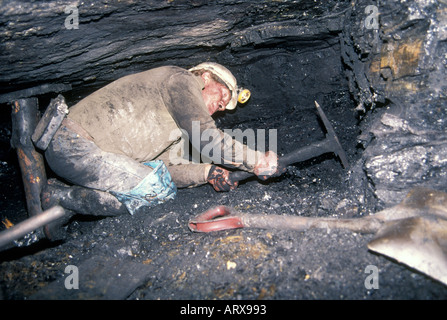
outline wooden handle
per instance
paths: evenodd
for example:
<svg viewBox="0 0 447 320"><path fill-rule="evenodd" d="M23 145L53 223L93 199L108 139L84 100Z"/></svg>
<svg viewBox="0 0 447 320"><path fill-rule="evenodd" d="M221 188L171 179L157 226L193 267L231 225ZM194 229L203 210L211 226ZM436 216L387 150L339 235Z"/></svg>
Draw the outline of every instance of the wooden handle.
<svg viewBox="0 0 447 320"><path fill-rule="evenodd" d="M233 172L230 174L230 178L232 182L241 181L253 176L254 176L254 173L252 173L244 171L235 171L237 172Z"/></svg>

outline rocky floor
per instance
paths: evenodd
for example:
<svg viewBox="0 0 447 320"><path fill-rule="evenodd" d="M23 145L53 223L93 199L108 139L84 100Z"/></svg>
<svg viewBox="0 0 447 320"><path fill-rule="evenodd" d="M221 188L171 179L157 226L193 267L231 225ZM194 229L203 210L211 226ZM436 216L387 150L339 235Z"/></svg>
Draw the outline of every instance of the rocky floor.
<svg viewBox="0 0 447 320"><path fill-rule="evenodd" d="M374 213L374 205L365 201L358 190L352 190L349 183L349 171L344 171L337 160L328 155L289 168L283 176L267 183L251 180L241 184L237 190L227 193L217 193L208 185L192 189L182 189L175 200L151 209L119 217L95 219L76 215L68 227L68 240L58 243L40 242L31 246L0 252L0 298L5 299L181 299L392 299L447 299L447 288L426 276L382 256L369 252L366 245L373 236L337 230L311 230L306 232L250 229L242 229L205 234L190 232L188 222L191 218L216 205L225 205L244 213L263 213L306 216L358 217ZM347 106L353 103L346 92L335 92L321 102L353 164L361 152L355 139L359 133L355 114ZM280 154L292 147L325 138L313 109L305 111L293 112L278 119L274 125L278 130L278 138L287 137L279 145ZM19 176L13 162L4 160L2 164L2 193L1 198L2 220L7 217L15 223L26 216ZM70 265L79 268L79 290L69 290L64 287L64 282L70 275L65 268ZM379 268L378 288L368 288L369 265ZM263 126L262 119L257 119L257 123L246 123L240 126ZM8 135L6 128L2 139Z"/></svg>

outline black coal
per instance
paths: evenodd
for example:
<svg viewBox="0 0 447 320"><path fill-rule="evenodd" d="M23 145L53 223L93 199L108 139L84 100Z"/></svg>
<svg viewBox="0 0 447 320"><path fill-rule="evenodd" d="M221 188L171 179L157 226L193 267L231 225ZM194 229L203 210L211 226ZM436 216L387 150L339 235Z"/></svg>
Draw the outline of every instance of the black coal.
<svg viewBox="0 0 447 320"><path fill-rule="evenodd" d="M2 94L48 82L73 84L73 91L64 92L69 106L102 85L126 74L165 64L187 67L207 59L225 64L234 72L240 84L253 92L248 105L215 117L221 129L277 129L279 155L325 138L325 133L314 106L315 99L324 108L352 165L345 171L336 157L328 154L289 167L283 176L264 182L251 178L230 193L216 193L210 185L179 190L176 200L129 215L100 218L76 214L67 226L67 240L56 242L42 240L34 244L0 252L0 299L56 298L65 299L110 298L115 299L447 299L445 286L388 258L369 252L366 246L373 236L337 230L290 231L242 229L207 234L193 233L188 228L188 220L213 206L224 205L245 213L264 213L316 217L356 218L372 214L402 200L403 193L418 183L440 189L445 188L445 165L434 154L443 154L445 137L445 99L435 95L446 88L441 79L445 65L445 43L430 24L440 20L435 17L445 11L436 9L434 4L410 1L402 8L392 2L380 5L381 28L386 27L387 32L363 28L365 0L352 7L350 1L285 1L281 2L195 1L191 3L154 1L129 6L120 2L108 6L101 2L95 10L80 6L81 22L80 34L60 29L65 15L61 12L52 15L53 7L45 5L32 13L38 20L26 19L20 24L3 24L11 32L5 33L8 46L0 53ZM27 218L25 199L15 152L10 146L11 131L10 106L0 104L0 197L1 219L17 223ZM425 49L433 52L413 71L410 59L403 61L407 69L385 65L378 73L368 66L379 59L384 45L407 46L407 39L419 39L426 34L429 40ZM400 161L418 161L398 152L426 147L434 155L420 170L414 166L404 172ZM396 166L388 169L402 174L392 181L380 180L377 157L384 149ZM198 38L187 33L180 45L174 36L185 28L211 25L211 31ZM79 290L66 290L64 282L70 274L65 272L67 266L79 267ZM370 266L378 267L378 288L370 287ZM49 25L38 38L29 20ZM22 13L12 10L9 16L0 9L0 18L19 19ZM43 112L52 94L38 97ZM31 58L23 43L40 48ZM167 14L172 18L181 13L183 18L173 21L159 18ZM406 86L422 88L408 94L402 91ZM123 21L121 33L109 30ZM408 12L419 12L420 19L410 19ZM81 33L88 26L94 27L90 36ZM60 44L59 51L47 45L47 41ZM397 119L390 131L389 113ZM119 45L123 39L129 40L123 47ZM48 177L55 177L48 168Z"/></svg>

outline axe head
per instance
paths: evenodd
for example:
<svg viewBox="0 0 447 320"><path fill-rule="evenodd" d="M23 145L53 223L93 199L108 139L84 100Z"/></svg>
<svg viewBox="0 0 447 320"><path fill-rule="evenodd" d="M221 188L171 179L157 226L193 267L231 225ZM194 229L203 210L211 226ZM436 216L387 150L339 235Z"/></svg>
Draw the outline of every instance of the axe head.
<svg viewBox="0 0 447 320"><path fill-rule="evenodd" d="M326 138L330 151L337 155L345 169L349 167L349 163L345 152L342 147L334 130L331 124L324 113L320 105L315 100L315 104L320 117L326 129L327 133Z"/></svg>

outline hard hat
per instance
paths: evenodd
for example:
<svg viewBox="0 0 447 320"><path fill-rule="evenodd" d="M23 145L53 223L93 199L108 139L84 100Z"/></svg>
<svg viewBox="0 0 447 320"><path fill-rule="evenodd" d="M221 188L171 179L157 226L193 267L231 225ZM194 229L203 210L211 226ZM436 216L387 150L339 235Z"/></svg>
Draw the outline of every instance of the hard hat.
<svg viewBox="0 0 447 320"><path fill-rule="evenodd" d="M203 69L208 71L212 73L222 80L232 92L232 96L229 102L226 107L227 110L232 110L236 108L237 102L243 103L247 102L250 96L250 92L248 89L238 88L236 79L233 75L228 69L221 65L217 63L209 62L204 62L188 70L191 71L190 72Z"/></svg>

